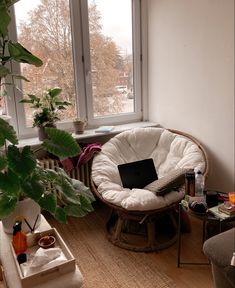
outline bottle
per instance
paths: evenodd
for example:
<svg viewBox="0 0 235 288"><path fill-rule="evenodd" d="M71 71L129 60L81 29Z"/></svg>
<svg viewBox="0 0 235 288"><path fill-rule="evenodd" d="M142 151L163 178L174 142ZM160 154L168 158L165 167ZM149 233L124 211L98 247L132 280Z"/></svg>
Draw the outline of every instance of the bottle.
<svg viewBox="0 0 235 288"><path fill-rule="evenodd" d="M195 195L195 174L193 170L194 169L192 169L187 172L186 171L185 178L185 191L186 195L193 196Z"/></svg>
<svg viewBox="0 0 235 288"><path fill-rule="evenodd" d="M198 197L202 197L204 200L204 176L200 170L199 169L196 173L195 178L195 196Z"/></svg>
<svg viewBox="0 0 235 288"><path fill-rule="evenodd" d="M16 254L17 255L24 253L27 249L28 248L26 235L25 234L21 229L22 222L17 220L13 227L13 233L12 244Z"/></svg>

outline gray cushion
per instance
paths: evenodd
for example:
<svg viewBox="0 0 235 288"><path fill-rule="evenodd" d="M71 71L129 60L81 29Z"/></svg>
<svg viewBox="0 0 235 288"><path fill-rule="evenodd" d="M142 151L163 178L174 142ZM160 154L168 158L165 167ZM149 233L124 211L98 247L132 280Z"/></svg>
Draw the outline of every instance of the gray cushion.
<svg viewBox="0 0 235 288"><path fill-rule="evenodd" d="M190 169L182 168L178 168L180 169L175 169L167 173L167 175L156 180L152 182L143 188L145 189L156 193L157 196L162 196L171 191L172 189L177 188L183 184L184 184L185 180L185 173Z"/></svg>
<svg viewBox="0 0 235 288"><path fill-rule="evenodd" d="M230 265L231 259L233 255L234 249L234 228L214 236L205 241L204 245L203 246L203 250L206 256L214 263L218 266L223 267L223 268L229 265Z"/></svg>
<svg viewBox="0 0 235 288"><path fill-rule="evenodd" d="M235 267L234 267L230 265L234 250L235 232L235 228L229 230L212 237L205 241L204 245L203 246L203 250L205 254L210 260L213 264L215 266L216 266L221 269L221 270L229 282L230 283L231 287L235 287ZM226 282L225 284L224 282L223 287L230 287L230 286L226 286Z"/></svg>

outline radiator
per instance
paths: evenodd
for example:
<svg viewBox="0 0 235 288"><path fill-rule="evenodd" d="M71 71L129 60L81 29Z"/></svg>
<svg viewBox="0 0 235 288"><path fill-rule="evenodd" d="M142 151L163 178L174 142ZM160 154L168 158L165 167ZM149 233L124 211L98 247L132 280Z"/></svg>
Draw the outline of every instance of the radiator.
<svg viewBox="0 0 235 288"><path fill-rule="evenodd" d="M91 163L89 160L88 162L84 164L79 167L74 168L66 173L72 178L82 181L86 186L90 187L90 179ZM43 158L38 160L42 168L55 170L57 166L58 167L63 168L59 160L50 158Z"/></svg>

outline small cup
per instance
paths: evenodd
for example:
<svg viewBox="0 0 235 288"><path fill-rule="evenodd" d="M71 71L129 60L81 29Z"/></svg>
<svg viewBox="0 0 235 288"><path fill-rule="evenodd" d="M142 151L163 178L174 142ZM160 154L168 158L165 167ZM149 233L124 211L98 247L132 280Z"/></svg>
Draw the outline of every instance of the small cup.
<svg viewBox="0 0 235 288"><path fill-rule="evenodd" d="M41 237L38 242L38 245L42 248L46 249L51 248L55 246L56 238L54 236L50 235L46 235L46 236Z"/></svg>
<svg viewBox="0 0 235 288"><path fill-rule="evenodd" d="M229 192L229 201L231 205L231 206L235 206L235 192Z"/></svg>

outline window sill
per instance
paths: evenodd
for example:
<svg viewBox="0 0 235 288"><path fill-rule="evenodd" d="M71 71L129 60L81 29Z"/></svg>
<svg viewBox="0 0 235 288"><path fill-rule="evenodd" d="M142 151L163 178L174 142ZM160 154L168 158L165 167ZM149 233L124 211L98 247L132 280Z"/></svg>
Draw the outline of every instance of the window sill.
<svg viewBox="0 0 235 288"><path fill-rule="evenodd" d="M94 131L97 129L89 129L85 130L83 134L72 134L74 138L80 142L86 142L90 139L95 140L93 139L101 140L103 143L102 138L105 138L104 139L108 137L110 138L115 135L121 132L131 129L139 127L160 127L157 123L145 121L146 122L139 122L131 123L120 125L116 125L112 131L107 133L98 133ZM19 140L18 148L19 147L23 147L27 145L32 147L41 145L42 141L39 140L38 137L34 137L36 138L31 138L23 139Z"/></svg>

